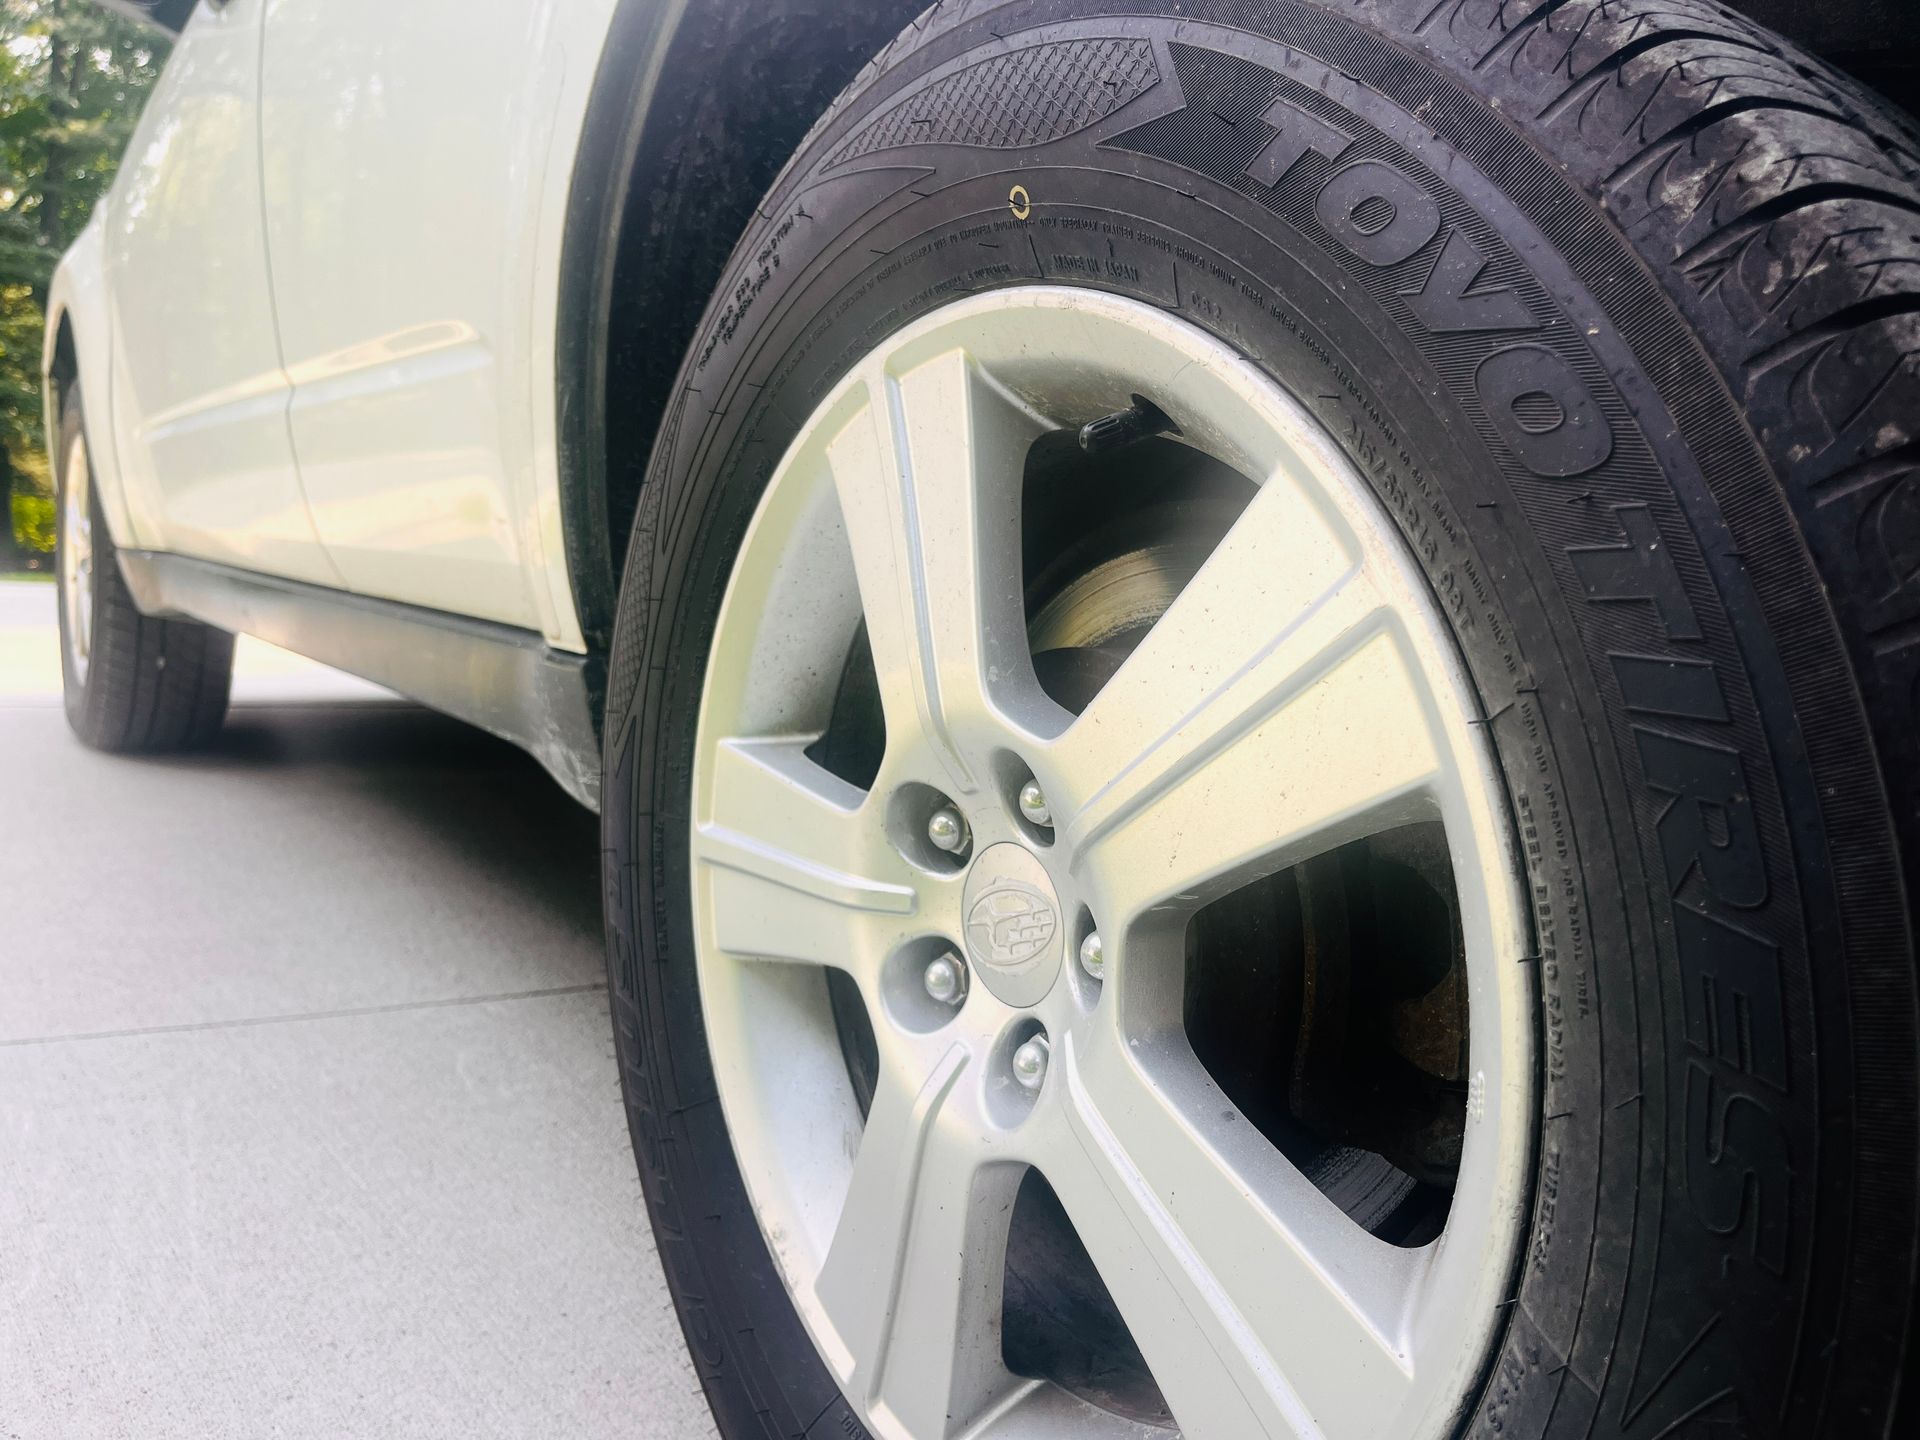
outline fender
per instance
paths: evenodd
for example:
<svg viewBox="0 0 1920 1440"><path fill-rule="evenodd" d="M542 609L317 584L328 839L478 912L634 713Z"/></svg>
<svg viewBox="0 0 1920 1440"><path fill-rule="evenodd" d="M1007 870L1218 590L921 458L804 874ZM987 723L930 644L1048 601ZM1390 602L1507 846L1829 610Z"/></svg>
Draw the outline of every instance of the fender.
<svg viewBox="0 0 1920 1440"><path fill-rule="evenodd" d="M121 481L112 425L108 424L110 387L111 327L104 267L103 223L98 209L60 261L50 283L41 368L45 430L51 449L59 433L60 404L66 389L77 379L85 393L96 398L85 430L96 492L113 542L121 549L138 548L154 538L143 534L128 506ZM50 458L56 469L62 458L53 454Z"/></svg>

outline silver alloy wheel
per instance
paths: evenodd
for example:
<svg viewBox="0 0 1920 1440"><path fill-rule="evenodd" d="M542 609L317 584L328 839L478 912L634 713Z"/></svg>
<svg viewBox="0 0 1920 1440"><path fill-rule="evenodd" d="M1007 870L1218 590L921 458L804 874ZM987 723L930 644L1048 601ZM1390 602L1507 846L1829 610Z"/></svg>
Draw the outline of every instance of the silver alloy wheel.
<svg viewBox="0 0 1920 1440"><path fill-rule="evenodd" d="M1530 972L1518 854L1475 702L1433 595L1364 479L1275 382L1205 333L1136 302L1084 290L1002 289L945 307L885 342L820 404L776 469L743 544L720 612L698 721L691 835L698 978L719 1096L762 1231L809 1334L877 1436L1157 1434L1004 1366L999 1325L1007 1214L1028 1165L1051 1183L1185 1434L1420 1438L1444 1434L1479 1380L1508 1297L1524 1218L1534 1107ZM1246 880L1394 825L1439 819L1448 838L1466 954L1471 1079L1458 1183L1439 1239L1403 1249L1364 1231L1234 1111L1196 1058L1182 1028L1183 934L1196 908ZM1023 604L1020 511L1024 458L1037 436L1109 412L1132 392L1149 394L1195 446L1261 483L1239 520L1117 672L1076 718L1036 683ZM810 761L850 638L865 620L887 733L877 779L865 793ZM863 1124L820 975L825 966L849 975L867 1005L879 1057L875 1095ZM922 846L930 797L951 799L972 832L963 864ZM976 979L957 1008L933 1001L920 978L932 958L960 949ZM1080 969L1077 915L1098 924L1101 979ZM1015 1079L1014 1053L1046 1036L1037 1090ZM1037 780L1052 824L1042 832L1022 816L1018 794Z"/></svg>
<svg viewBox="0 0 1920 1440"><path fill-rule="evenodd" d="M61 474L62 526L59 547L59 578L63 591L67 621L65 638L69 668L76 682L84 683L91 652L93 595L92 575L94 555L91 530L90 463L84 435L77 434L67 452Z"/></svg>

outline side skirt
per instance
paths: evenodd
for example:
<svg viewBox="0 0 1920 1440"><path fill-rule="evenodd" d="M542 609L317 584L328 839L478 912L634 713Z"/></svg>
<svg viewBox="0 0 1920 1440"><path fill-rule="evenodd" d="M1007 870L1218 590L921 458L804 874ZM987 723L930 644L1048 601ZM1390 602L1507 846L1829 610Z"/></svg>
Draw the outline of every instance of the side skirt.
<svg viewBox="0 0 1920 1440"><path fill-rule="evenodd" d="M170 553L119 550L122 573L137 605L146 614L184 616L263 640L373 681L518 745L536 757L570 795L597 813L601 781L600 728L605 686L605 660L553 649L535 632L391 601L361 596Z"/></svg>

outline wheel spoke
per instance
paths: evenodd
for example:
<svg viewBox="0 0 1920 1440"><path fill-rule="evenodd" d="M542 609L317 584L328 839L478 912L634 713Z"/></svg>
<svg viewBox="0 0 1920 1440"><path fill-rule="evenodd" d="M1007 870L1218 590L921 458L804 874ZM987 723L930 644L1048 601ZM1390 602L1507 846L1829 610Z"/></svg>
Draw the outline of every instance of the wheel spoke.
<svg viewBox="0 0 1920 1440"><path fill-rule="evenodd" d="M1020 695L1031 675L1022 604L1019 508L1025 454L1042 427L978 371L964 351L950 349L896 376L874 365L867 379L868 403L828 446L828 457L848 534L890 739L923 735L960 792L972 792L984 782L964 755L964 739L1000 708L1033 703Z"/></svg>
<svg viewBox="0 0 1920 1440"><path fill-rule="evenodd" d="M1270 479L1189 585L1046 758L1048 794L1070 802L1066 834L1077 867L1097 856L1125 873L1142 909L1179 896L1195 901L1395 818L1440 766L1426 705L1393 612L1355 551L1284 476Z"/></svg>
<svg viewBox="0 0 1920 1440"><path fill-rule="evenodd" d="M955 1093L970 1063L966 1049L956 1044L941 1057L918 1090L897 1075L884 1076L874 1100L839 1223L814 1289L840 1347L836 1360L847 1389L873 1411L895 1415L905 1432L932 1437L957 1432L1020 1386L1001 1361L999 1321L1007 1229L1022 1167L985 1157L980 1123Z"/></svg>
<svg viewBox="0 0 1920 1440"><path fill-rule="evenodd" d="M1122 1045L1110 1032L1081 1052L1071 1040L1064 1046L1066 1134L1043 1167L1105 1280L1185 1434L1292 1436L1383 1433L1410 1393L1411 1374L1397 1339L1420 1265L1418 1255L1378 1241L1352 1222L1230 1108L1183 1044L1141 1048Z"/></svg>
<svg viewBox="0 0 1920 1440"><path fill-rule="evenodd" d="M865 795L814 764L794 741L730 740L715 745L693 852L709 873L715 939L722 950L747 958L801 961L856 969L904 927L919 905L907 867L885 847L878 824L858 813Z"/></svg>

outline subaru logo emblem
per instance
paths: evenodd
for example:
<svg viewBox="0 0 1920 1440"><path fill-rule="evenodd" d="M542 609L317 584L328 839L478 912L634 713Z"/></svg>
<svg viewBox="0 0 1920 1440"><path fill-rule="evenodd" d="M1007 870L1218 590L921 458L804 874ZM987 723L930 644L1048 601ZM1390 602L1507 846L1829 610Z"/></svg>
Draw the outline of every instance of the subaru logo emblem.
<svg viewBox="0 0 1920 1440"><path fill-rule="evenodd" d="M1056 933L1058 921L1053 903L1034 888L1012 879L1004 879L979 895L967 913L966 924L971 950L992 965L1013 966L1021 964L1045 950Z"/></svg>

